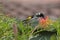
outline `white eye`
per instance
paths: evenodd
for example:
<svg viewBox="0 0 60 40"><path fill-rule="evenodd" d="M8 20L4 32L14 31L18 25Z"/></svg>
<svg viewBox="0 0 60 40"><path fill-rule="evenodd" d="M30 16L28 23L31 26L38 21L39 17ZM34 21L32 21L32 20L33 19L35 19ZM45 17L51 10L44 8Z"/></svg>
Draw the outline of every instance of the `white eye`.
<svg viewBox="0 0 60 40"><path fill-rule="evenodd" d="M41 13L38 13L39 16Z"/></svg>
<svg viewBox="0 0 60 40"><path fill-rule="evenodd" d="M36 13L36 15L40 15L42 13Z"/></svg>
<svg viewBox="0 0 60 40"><path fill-rule="evenodd" d="M38 13L35 14L38 15Z"/></svg>

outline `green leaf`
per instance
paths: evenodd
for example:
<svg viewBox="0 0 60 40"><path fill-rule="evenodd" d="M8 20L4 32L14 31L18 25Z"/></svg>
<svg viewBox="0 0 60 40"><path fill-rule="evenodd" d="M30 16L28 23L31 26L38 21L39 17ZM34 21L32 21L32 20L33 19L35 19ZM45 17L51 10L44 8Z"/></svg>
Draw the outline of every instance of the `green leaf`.
<svg viewBox="0 0 60 40"><path fill-rule="evenodd" d="M54 35L51 35L50 40L57 40L56 34L52 34Z"/></svg>
<svg viewBox="0 0 60 40"><path fill-rule="evenodd" d="M37 35L30 39L31 40L48 40L52 39L51 36L54 35L56 37L54 34L57 34L55 32L43 31L38 34L40 35ZM54 38L54 37L53 36L53 38Z"/></svg>

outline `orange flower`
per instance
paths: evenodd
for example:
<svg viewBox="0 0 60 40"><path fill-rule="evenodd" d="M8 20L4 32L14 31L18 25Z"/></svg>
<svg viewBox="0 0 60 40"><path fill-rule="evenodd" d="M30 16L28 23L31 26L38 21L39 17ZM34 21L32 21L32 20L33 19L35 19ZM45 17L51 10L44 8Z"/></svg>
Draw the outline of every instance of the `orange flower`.
<svg viewBox="0 0 60 40"><path fill-rule="evenodd" d="M50 23L50 19L49 21L48 16L44 17L46 18L40 18L39 21L39 25L43 26L41 27L43 28L47 27Z"/></svg>

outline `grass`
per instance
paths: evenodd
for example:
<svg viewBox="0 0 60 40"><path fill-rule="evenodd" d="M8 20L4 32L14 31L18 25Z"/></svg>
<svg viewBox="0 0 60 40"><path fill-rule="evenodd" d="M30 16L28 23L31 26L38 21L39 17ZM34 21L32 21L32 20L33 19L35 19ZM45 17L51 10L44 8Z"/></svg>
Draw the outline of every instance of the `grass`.
<svg viewBox="0 0 60 40"><path fill-rule="evenodd" d="M52 22L52 25L49 25L46 29L39 28L37 31L34 32L33 34L30 33L33 31L34 28L33 28L33 26L31 26L30 24L26 24L25 26L24 23L21 20L12 17L11 19L10 17L4 15L0 15L0 40L15 40L16 39L16 40L29 40L29 38L33 37L34 38L37 34L39 34L40 32L42 32L42 31L52 31L52 32L57 31L56 33L58 34L55 34L50 37L50 40L56 40L57 39L57 40L60 40L60 19L57 19L55 22ZM15 27L13 27L13 24L15 24L16 25L16 28ZM40 40L43 35L40 37ZM16 31L16 29L18 30ZM16 32L18 32L16 33ZM55 38L57 38L55 39ZM15 29L14 28L15 28ZM55 29L55 30L54 30ZM14 30L15 30L15 31ZM53 31L54 30L54 31ZM47 35L46 35L47 36ZM45 37L45 36L44 36ZM43 39L43 38L42 38ZM44 40L45 40L45 39Z"/></svg>
<svg viewBox="0 0 60 40"><path fill-rule="evenodd" d="M22 40L27 40L29 38L29 35L32 29L30 26L24 26L22 21L18 20L16 18L11 18L3 15L0 15L0 40L12 40L16 38L14 37L15 35L14 35L14 30L17 30L13 28L13 24L15 24L16 23L18 31L17 32L19 32L17 33L17 39L20 40L22 39ZM14 30L13 29L14 29Z"/></svg>

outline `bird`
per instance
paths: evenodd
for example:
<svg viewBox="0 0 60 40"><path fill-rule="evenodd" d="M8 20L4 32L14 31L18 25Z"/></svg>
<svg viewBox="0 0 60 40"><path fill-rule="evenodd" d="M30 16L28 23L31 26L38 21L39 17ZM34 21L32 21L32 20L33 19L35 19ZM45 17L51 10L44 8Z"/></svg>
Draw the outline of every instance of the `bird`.
<svg viewBox="0 0 60 40"><path fill-rule="evenodd" d="M42 17L43 18L44 18L44 14L42 12L38 12L40 13L37 13L31 16L29 16L24 20L23 21L25 24L30 23L32 24L32 26L36 26L37 25L38 21L37 19ZM36 24L36 25L35 25L35 24Z"/></svg>

